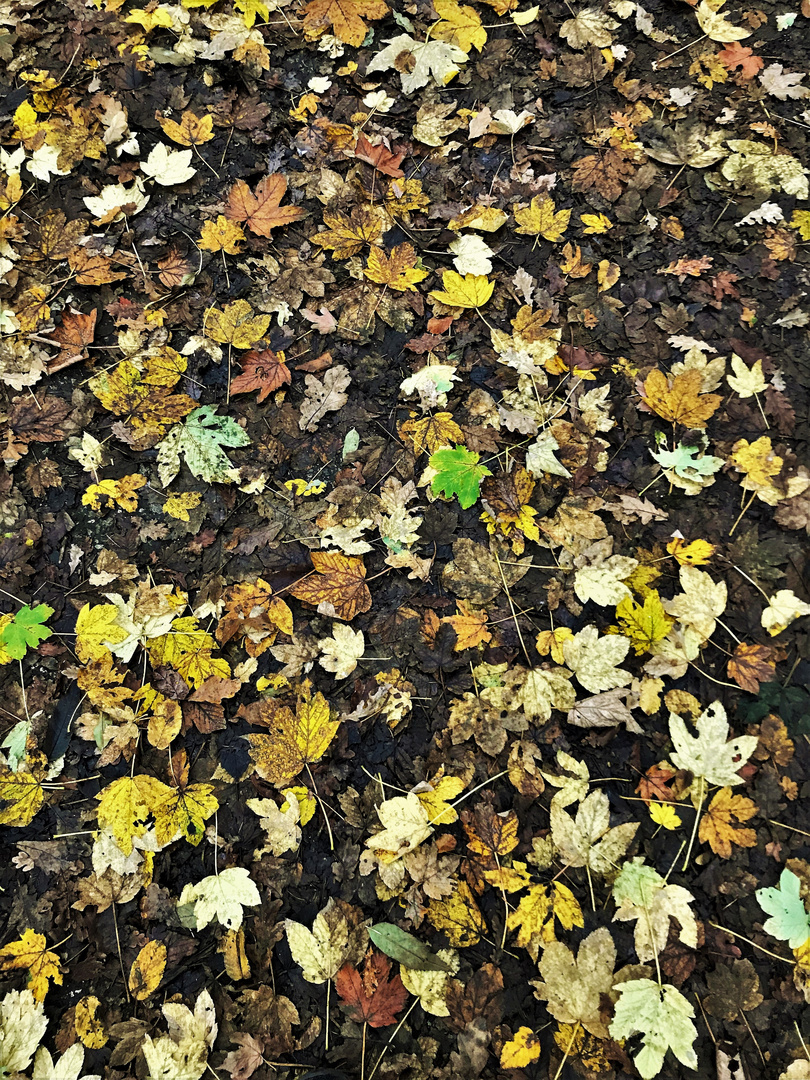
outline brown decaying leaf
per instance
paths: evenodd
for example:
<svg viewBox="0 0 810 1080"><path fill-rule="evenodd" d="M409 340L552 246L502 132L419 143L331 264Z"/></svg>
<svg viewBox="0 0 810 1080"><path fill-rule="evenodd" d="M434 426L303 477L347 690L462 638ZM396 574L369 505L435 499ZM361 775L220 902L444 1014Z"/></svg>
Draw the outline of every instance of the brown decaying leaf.
<svg viewBox="0 0 810 1080"><path fill-rule="evenodd" d="M365 958L362 975L352 963L343 966L336 976L335 985L347 1017L359 1023L367 1023L374 1028L385 1027L395 1023L408 997L408 993L398 975L390 976L391 963L387 957L373 949Z"/></svg>
<svg viewBox="0 0 810 1080"><path fill-rule="evenodd" d="M394 178L402 178L405 174L399 166L405 156L405 152L394 154L382 143L374 146L365 136L361 134L355 147L354 153L357 158L372 165L377 171Z"/></svg>
<svg viewBox="0 0 810 1080"><path fill-rule="evenodd" d="M48 362L48 374L53 374L87 357L86 347L94 341L97 316L97 309L88 315L72 309L62 313L61 324L52 331L51 336L61 347L59 354Z"/></svg>
<svg viewBox="0 0 810 1080"><path fill-rule="evenodd" d="M768 646L741 642L737 646L733 655L728 662L727 673L741 688L753 694L758 694L761 682L770 682L775 680L776 666L773 649Z"/></svg>
<svg viewBox="0 0 810 1080"><path fill-rule="evenodd" d="M283 352L276 353L269 349L262 351L250 350L241 357L240 362L243 372L232 380L230 388L231 394L247 393L256 389L260 391L257 399L259 403L263 402L271 392L292 381L292 375L286 364Z"/></svg>
<svg viewBox="0 0 810 1080"><path fill-rule="evenodd" d="M314 573L296 582L290 590L291 595L316 607L321 613L349 621L357 614L371 609L372 597L365 580L366 572L362 558L345 556L335 552L312 552L311 557L314 569Z"/></svg>

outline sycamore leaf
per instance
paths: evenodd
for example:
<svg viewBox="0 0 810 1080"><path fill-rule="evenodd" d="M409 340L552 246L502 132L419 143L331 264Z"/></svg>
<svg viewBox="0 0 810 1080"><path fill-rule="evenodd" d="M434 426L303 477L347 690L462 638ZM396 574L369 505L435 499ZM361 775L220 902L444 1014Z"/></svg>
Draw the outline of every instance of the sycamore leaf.
<svg viewBox="0 0 810 1080"><path fill-rule="evenodd" d="M167 959L167 950L165 944L156 940L150 940L141 948L130 969L128 984L130 992L137 1001L145 1001L157 990L163 977Z"/></svg>
<svg viewBox="0 0 810 1080"><path fill-rule="evenodd" d="M534 477L540 477L545 473L568 478L572 475L568 469L557 460L554 452L561 448L550 431L544 431L538 437L526 450L526 468Z"/></svg>
<svg viewBox="0 0 810 1080"><path fill-rule="evenodd" d="M405 156L405 152L394 153L390 151L384 143L373 144L361 133L353 152L357 158L370 164L380 173L395 178L403 178L405 174L399 167Z"/></svg>
<svg viewBox="0 0 810 1080"><path fill-rule="evenodd" d="M734 374L726 376L728 384L741 398L748 398L764 391L768 386L762 370L762 360L757 360L750 369L736 353L731 355L731 364Z"/></svg>
<svg viewBox="0 0 810 1080"><path fill-rule="evenodd" d="M634 1063L643 1080L652 1080L662 1068L667 1049L671 1049L677 1060L690 1069L697 1069L698 1061L693 1045L698 1032L692 1020L695 1014L692 1005L673 985L661 985L648 979L636 979L617 984L619 995L610 1029L610 1035L619 1040L638 1033L643 1035L643 1048L634 1058Z"/></svg>
<svg viewBox="0 0 810 1080"><path fill-rule="evenodd" d="M445 271L442 275L442 291L432 291L429 295L442 303L452 307L465 308L477 308L483 306L490 298L494 290L494 282L490 282L485 276L468 274L463 277L454 271Z"/></svg>
<svg viewBox="0 0 810 1080"><path fill-rule="evenodd" d="M603 213L597 214L581 214L581 219L582 223L585 227L583 231L585 235L602 235L614 227L612 223Z"/></svg>
<svg viewBox="0 0 810 1080"><path fill-rule="evenodd" d="M60 1057L58 1063L54 1063L53 1059L48 1049L40 1046L36 1054L32 1076L32 1080L78 1080L84 1063L85 1049L81 1043L73 1043ZM100 1080L100 1074L86 1075L81 1080Z"/></svg>
<svg viewBox="0 0 810 1080"><path fill-rule="evenodd" d="M91 484L82 497L82 504L91 506L95 510L99 510L101 506L101 500L106 499L106 506L111 507L115 505L128 512L133 513L138 509L138 498L137 491L148 483L145 477L135 473L117 480L105 479L96 484Z"/></svg>
<svg viewBox="0 0 810 1080"><path fill-rule="evenodd" d="M343 1005L343 1010L350 1019L358 1023L367 1023L374 1029L394 1024L409 995L399 975L390 976L391 963L385 955L372 951L366 957L362 975L354 965L350 963L344 965L337 974L335 986Z"/></svg>
<svg viewBox="0 0 810 1080"><path fill-rule="evenodd" d="M15 827L25 827L31 822L44 803L44 791L42 785L48 773L48 763L43 753L28 754L24 767L21 761L15 771L0 764L0 801L4 804L0 812L0 824Z"/></svg>
<svg viewBox="0 0 810 1080"><path fill-rule="evenodd" d="M434 8L442 21L432 27L432 36L457 46L467 55L474 46L480 52L487 40L487 34L476 11L468 5L460 5L454 0L434 0Z"/></svg>
<svg viewBox="0 0 810 1080"><path fill-rule="evenodd" d="M340 724L340 719L332 719L329 704L320 692L311 697L311 684L305 682L295 715L287 706L278 707L272 714L268 727L270 734L251 734L246 736L250 746L250 754L259 775L279 788L286 786L308 765L321 759L331 744Z"/></svg>
<svg viewBox="0 0 810 1080"><path fill-rule="evenodd" d="M198 783L183 787L167 788L152 809L155 820L155 829L157 841L162 847L181 837L185 838L193 847L199 845L204 835L204 822L217 811L219 804L210 784Z"/></svg>
<svg viewBox="0 0 810 1080"><path fill-rule="evenodd" d="M205 143L213 139L213 115L198 117L192 112L187 110L182 113L180 124L168 117L158 116L158 120L163 131L171 140L185 147L191 147Z"/></svg>
<svg viewBox="0 0 810 1080"><path fill-rule="evenodd" d="M644 384L643 401L646 406L667 421L680 424L688 428L704 428L708 420L718 408L722 400L719 395L701 393L702 375L698 369L690 369L669 379L665 374L657 370L650 373Z"/></svg>
<svg viewBox="0 0 810 1080"><path fill-rule="evenodd" d="M770 916L762 926L765 931L780 940L787 941L791 949L799 949L810 937L810 919L800 895L801 879L789 869L782 869L778 888L763 888L756 891L756 898L763 910Z"/></svg>
<svg viewBox="0 0 810 1080"><path fill-rule="evenodd" d="M229 192L226 215L229 220L245 224L255 234L265 237L270 237L273 229L300 219L305 213L302 208L291 206L279 206L287 188L287 182L285 177L277 172L261 179L255 189L255 195L243 180L237 180Z"/></svg>
<svg viewBox="0 0 810 1080"><path fill-rule="evenodd" d="M736 1019L741 1013L758 1008L764 999L760 991L760 980L752 963L746 959L734 960L731 966L719 966L707 976L709 995L702 1001L707 1011L712 1015L731 1021Z"/></svg>
<svg viewBox="0 0 810 1080"><path fill-rule="evenodd" d="M463 880L458 883L451 896L431 900L427 912L428 919L436 929L443 932L452 947L471 947L476 945L486 931L487 927L469 884Z"/></svg>
<svg viewBox="0 0 810 1080"><path fill-rule="evenodd" d="M577 634L563 642L563 652L566 666L575 673L580 684L587 690L594 694L602 691L625 686L632 681L632 674L619 666L626 657L630 647L630 639L615 635L600 636L596 626L586 626Z"/></svg>
<svg viewBox="0 0 810 1080"><path fill-rule="evenodd" d="M539 949L555 939L555 918L567 930L584 926L584 917L578 901L569 888L560 882L553 882L550 886L543 884L532 885L515 910L508 912L507 929L519 931L514 944L527 949L533 961L537 960Z"/></svg>
<svg viewBox="0 0 810 1080"><path fill-rule="evenodd" d="M636 656L648 651L653 651L653 647L667 636L675 620L666 614L658 592L650 588L644 599L643 605L637 604L632 597L626 597L616 606L616 616L623 635L631 641Z"/></svg>
<svg viewBox="0 0 810 1080"><path fill-rule="evenodd" d="M146 176L150 177L157 183L163 186L171 186L184 183L191 179L196 174L197 170L189 165L193 155L192 149L181 151L172 151L164 143L158 143L150 153L146 161L140 162L141 170Z"/></svg>
<svg viewBox="0 0 810 1080"><path fill-rule="evenodd" d="M157 458L159 475L162 485L166 488L179 472L181 454L193 475L209 484L232 482L238 475L222 447L241 447L251 442L245 431L230 417L216 415L216 406L205 405L196 409L187 416L183 424L175 426L159 445Z"/></svg>
<svg viewBox="0 0 810 1080"><path fill-rule="evenodd" d="M473 234L466 234L459 237L449 245L449 249L454 255L453 264L460 275L487 275L492 269L491 258L493 251L480 236Z"/></svg>
<svg viewBox="0 0 810 1080"><path fill-rule="evenodd" d="M595 46L599 48L607 48L611 45L613 40L611 31L616 30L620 24L596 7L589 7L577 13L575 17L564 22L560 29L560 34L573 49L585 49L589 46Z"/></svg>
<svg viewBox="0 0 810 1080"><path fill-rule="evenodd" d="M635 947L640 961L645 964L665 950L672 918L678 921L678 939L691 949L697 948L698 926L690 905L695 899L688 890L680 886L670 884L652 867L645 865L643 857L624 863L613 885L613 896L618 908L613 918L622 921L635 920Z"/></svg>
<svg viewBox="0 0 810 1080"><path fill-rule="evenodd" d="M57 985L62 985L63 979L60 969L60 960L57 954L48 950L45 936L29 928L25 930L21 938L8 943L0 949L0 971L28 969L28 988L37 1002L43 1001L48 991L51 979Z"/></svg>
<svg viewBox="0 0 810 1080"><path fill-rule="evenodd" d="M696 721L697 736L690 735L682 717L671 711L669 721L670 736L675 748L670 760L678 768L685 769L713 784L721 786L733 786L745 782L738 772L757 749L758 741L755 736L743 736L727 742L729 730L725 708L718 700L708 706Z"/></svg>
<svg viewBox="0 0 810 1080"><path fill-rule="evenodd" d="M419 999L420 1005L425 1012L435 1016L446 1017L451 1014L446 1003L449 977L457 972L460 964L457 952L450 948L438 950L435 959L444 965L444 970L415 970L403 965L401 969L401 978L406 988Z"/></svg>
<svg viewBox="0 0 810 1080"><path fill-rule="evenodd" d="M666 550L672 555L680 565L700 566L707 563L716 550L716 546L704 540L700 539L688 543L680 536L676 536L667 546Z"/></svg>
<svg viewBox="0 0 810 1080"><path fill-rule="evenodd" d="M330 898L325 907L315 916L312 931L302 924L286 918L284 924L288 942L294 961L301 967L303 976L306 981L317 984L333 979L346 963L351 963L356 967L362 960L367 948L369 920L362 921L362 914L359 909L343 901Z"/></svg>
<svg viewBox="0 0 810 1080"><path fill-rule="evenodd" d="M589 1032L599 1038L607 1038L607 1030L602 1009L602 996L610 993L613 985L616 948L609 930L605 927L599 927L582 940L576 957L566 945L553 941L548 944L539 960L539 969L542 981L533 983L536 998L546 1001L548 1012L562 1023L579 1023Z"/></svg>
<svg viewBox="0 0 810 1080"><path fill-rule="evenodd" d="M4 1076L23 1073L28 1067L44 1035L48 1025L48 1019L45 1015L42 1003L36 1000L32 992L27 989L23 991L9 991L0 1003L0 1073Z"/></svg>
<svg viewBox="0 0 810 1080"><path fill-rule="evenodd" d="M121 777L106 785L96 797L98 804L98 825L111 832L122 852L128 856L132 851L134 837L143 836L147 828L146 820L171 789L155 778L143 774Z"/></svg>
<svg viewBox="0 0 810 1080"><path fill-rule="evenodd" d="M416 291L415 284L427 277L429 272L417 265L420 261L414 248L409 243L403 243L391 249L387 256L379 247L372 247L369 253L367 265L364 271L365 276L375 283L387 286L397 291Z"/></svg>
<svg viewBox="0 0 810 1080"><path fill-rule="evenodd" d="M810 614L810 605L799 599L791 590L784 589L778 591L769 598L769 606L762 612L761 623L771 636L775 636L782 632L789 625L798 618Z"/></svg>
<svg viewBox="0 0 810 1080"><path fill-rule="evenodd" d="M708 842L713 852L723 858L732 858L732 844L742 847L754 847L758 841L755 829L741 827L740 823L748 820L757 813L757 806L752 800L740 795L734 795L729 787L724 787L717 792L701 817L698 836L702 842Z"/></svg>
<svg viewBox="0 0 810 1080"><path fill-rule="evenodd" d="M351 383L351 376L346 365L336 365L325 372L322 381L310 373L305 376L306 395L300 407L299 426L301 431L315 431L327 412L334 412L342 408L348 399L345 391Z"/></svg>
<svg viewBox="0 0 810 1080"><path fill-rule="evenodd" d="M752 31L733 26L717 9L720 5L716 3L711 3L707 0L702 0L694 11L701 29L712 41L725 43L743 40L751 36Z"/></svg>
<svg viewBox="0 0 810 1080"><path fill-rule="evenodd" d="M317 40L330 26L332 34L340 41L351 46L359 47L367 36L368 28L363 19L376 20L385 17L389 10L383 0L309 0L304 9L304 32L307 40Z"/></svg>
<svg viewBox="0 0 810 1080"><path fill-rule="evenodd" d="M54 609L45 604L39 604L34 609L25 604L19 609L11 621L5 624L0 632L0 642L8 655L14 659L22 660L29 649L37 648L41 641L47 640L53 632L43 624L54 614Z"/></svg>
<svg viewBox="0 0 810 1080"><path fill-rule="evenodd" d="M654 802L649 805L650 816L653 822L669 831L673 831L679 828L683 824L682 820L672 805L668 803Z"/></svg>
<svg viewBox="0 0 810 1080"><path fill-rule="evenodd" d="M379 852L384 861L391 862L412 851L432 835L433 831L427 811L416 794L410 793L405 796L396 796L381 803L377 808L377 813L384 828L366 841L366 846L375 851Z"/></svg>
<svg viewBox="0 0 810 1080"><path fill-rule="evenodd" d="M250 348L267 332L272 316L263 314L254 316L253 311L248 301L239 299L228 304L221 311L213 306L205 310L204 331L206 336L219 343L231 345L236 348L245 349Z"/></svg>
<svg viewBox="0 0 810 1080"><path fill-rule="evenodd" d="M409 95L432 81L439 86L445 86L459 73L459 65L467 61L467 54L456 45L433 39L422 43L408 34L402 34L388 41L387 46L373 58L366 68L367 73L395 68L400 74L403 93Z"/></svg>
<svg viewBox="0 0 810 1080"><path fill-rule="evenodd" d="M610 828L609 797L600 789L589 794L583 801L577 811L576 819L572 818L559 804L552 803L550 813L552 837L563 859L572 867L587 867L593 872L600 875L609 875L615 870L632 841L639 826L639 822L630 822Z"/></svg>
<svg viewBox="0 0 810 1080"><path fill-rule="evenodd" d="M331 552L311 551L310 556L315 572L301 579L289 590L291 596L317 607L320 613L351 622L355 615L369 610L372 602L371 594L365 581L366 571L362 558Z"/></svg>
<svg viewBox="0 0 810 1080"><path fill-rule="evenodd" d="M555 242L560 240L564 234L568 226L572 210L562 210L557 212L553 200L548 197L534 196L529 206L514 212L515 219L519 226L515 231L520 235L541 236L548 241Z"/></svg>
<svg viewBox="0 0 810 1080"><path fill-rule="evenodd" d="M215 252L223 251L229 254L238 254L241 250L241 246L246 240L245 234L238 224L229 220L223 215L218 215L216 222L208 221L204 222L198 244L199 249Z"/></svg>
<svg viewBox="0 0 810 1080"><path fill-rule="evenodd" d="M688 446L678 443L672 451L665 449L650 452L653 458L666 470L671 470L677 476L689 482L699 481L701 477L711 477L725 464L724 459L703 453L699 446Z"/></svg>
<svg viewBox="0 0 810 1080"><path fill-rule="evenodd" d="M198 996L193 1014L184 1004L173 1002L163 1005L162 1011L169 1025L169 1035L153 1039L151 1035L146 1034L141 1048L147 1067L150 1080L200 1080L207 1067L208 1051L213 1045L217 1032L216 1016L213 1002L208 991L204 990Z"/></svg>
<svg viewBox="0 0 810 1080"><path fill-rule="evenodd" d="M530 1027L520 1027L512 1038L503 1045L500 1056L500 1064L502 1069L522 1069L538 1060L541 1054L541 1045L538 1037Z"/></svg>
<svg viewBox="0 0 810 1080"><path fill-rule="evenodd" d="M717 618L725 611L727 600L727 584L722 581L715 583L709 574L690 565L682 565L679 572L681 585L685 592L676 595L672 600L664 601L663 606L667 613L695 630L703 640L708 640L714 632Z"/></svg>
<svg viewBox="0 0 810 1080"><path fill-rule="evenodd" d="M457 494L461 508L466 509L474 505L480 495L480 482L484 477L493 475L485 465L479 464L480 455L461 446L457 446L453 449L439 449L430 456L430 468L437 472L431 483L432 494L443 494L446 498Z"/></svg>
<svg viewBox="0 0 810 1080"><path fill-rule="evenodd" d="M217 874L206 877L196 884L186 883L179 899L179 905L193 905L193 925L198 931L214 921L230 929L239 929L243 920L243 907L261 905L261 896L247 869L240 867L228 867Z"/></svg>
<svg viewBox="0 0 810 1080"><path fill-rule="evenodd" d="M288 851L296 851L301 844L300 805L295 794L290 794L281 808L271 799L247 799L247 806L261 817L260 824L265 833L266 845L262 852L254 853L254 859L268 851L276 857ZM285 789L292 793L292 789Z"/></svg>
<svg viewBox="0 0 810 1080"><path fill-rule="evenodd" d="M337 680L346 679L357 666L358 661L363 655L365 651L365 640L362 631L355 631L343 624L333 624L331 637L323 638L318 641L318 646L321 652L319 663L326 671L333 672Z"/></svg>

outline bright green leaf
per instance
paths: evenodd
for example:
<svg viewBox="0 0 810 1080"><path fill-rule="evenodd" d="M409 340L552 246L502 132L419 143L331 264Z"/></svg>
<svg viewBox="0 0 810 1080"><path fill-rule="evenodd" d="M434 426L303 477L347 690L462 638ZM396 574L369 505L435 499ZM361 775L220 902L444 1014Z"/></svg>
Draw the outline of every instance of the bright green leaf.
<svg viewBox="0 0 810 1080"><path fill-rule="evenodd" d="M462 508L466 509L474 505L479 497L480 482L484 477L492 475L490 470L479 463L479 454L468 450L462 446L456 446L455 449L441 449L432 454L429 461L429 466L437 472L432 482L431 490L434 495L442 493L446 496L457 495Z"/></svg>
<svg viewBox="0 0 810 1080"><path fill-rule="evenodd" d="M32 609L27 604L19 610L13 620L4 627L0 634L0 641L11 658L19 660L24 658L29 648L35 648L43 641L51 636L52 631L42 624L54 613L54 609L45 604L41 604Z"/></svg>
<svg viewBox="0 0 810 1080"><path fill-rule="evenodd" d="M756 891L756 898L763 910L771 916L763 925L765 931L780 940L786 940L792 949L800 948L810 937L810 919L800 895L800 879L791 870L783 869L778 888L764 888Z"/></svg>

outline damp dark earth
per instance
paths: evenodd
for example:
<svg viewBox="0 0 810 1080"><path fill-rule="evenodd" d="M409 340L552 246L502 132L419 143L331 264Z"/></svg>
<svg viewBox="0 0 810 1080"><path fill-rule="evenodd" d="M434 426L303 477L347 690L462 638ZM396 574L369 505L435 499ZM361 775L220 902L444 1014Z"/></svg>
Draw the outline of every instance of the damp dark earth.
<svg viewBox="0 0 810 1080"><path fill-rule="evenodd" d="M476 0L180 0L0 0L0 1076L23 1080L487 1080L810 1079L810 422L810 3L658 0Z"/></svg>

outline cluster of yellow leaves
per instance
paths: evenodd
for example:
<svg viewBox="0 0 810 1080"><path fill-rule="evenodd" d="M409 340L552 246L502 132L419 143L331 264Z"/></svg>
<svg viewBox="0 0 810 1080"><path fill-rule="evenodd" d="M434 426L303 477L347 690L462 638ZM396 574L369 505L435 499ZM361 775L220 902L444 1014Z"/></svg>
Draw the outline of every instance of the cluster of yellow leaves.
<svg viewBox="0 0 810 1080"><path fill-rule="evenodd" d="M28 969L28 986L36 1001L43 1001L48 991L51 979L56 985L61 985L63 981L60 966L60 960L57 954L48 950L45 936L27 928L19 940L10 942L0 949L0 971Z"/></svg>
<svg viewBox="0 0 810 1080"><path fill-rule="evenodd" d="M148 775L123 776L108 784L96 798L98 802L98 825L111 833L122 852L128 856L132 851L134 838L143 836L147 831L149 817L154 819L155 836L159 847L164 847L181 837L196 847L203 838L205 821L215 813L219 805L212 785L203 783L191 784L184 788L173 788Z"/></svg>
<svg viewBox="0 0 810 1080"><path fill-rule="evenodd" d="M133 513L137 510L138 504L137 491L147 483L146 478L138 474L131 474L117 481L108 479L102 480L98 483L90 485L82 497L82 505L90 505L92 509L97 510L101 509L101 499L106 498L108 507L115 505L128 512Z"/></svg>
<svg viewBox="0 0 810 1080"><path fill-rule="evenodd" d="M90 389L105 409L120 417L132 428L140 448L145 449L155 445L172 425L181 420L196 408L196 402L185 394L177 394L170 392L186 369L187 361L180 353L168 346L163 346L159 351L144 358L139 367L129 360L122 361L110 372L103 372L89 380Z"/></svg>

